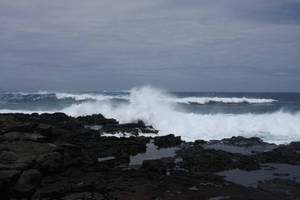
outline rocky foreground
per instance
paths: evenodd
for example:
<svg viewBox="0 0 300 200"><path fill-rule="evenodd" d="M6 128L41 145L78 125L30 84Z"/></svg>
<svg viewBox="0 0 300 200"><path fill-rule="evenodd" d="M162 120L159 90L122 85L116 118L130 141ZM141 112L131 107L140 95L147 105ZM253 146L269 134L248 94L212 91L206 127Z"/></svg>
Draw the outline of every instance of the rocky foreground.
<svg viewBox="0 0 300 200"><path fill-rule="evenodd" d="M126 200L133 199L143 200L150 199L160 200L167 199L207 199L211 200L234 199L300 199L300 185L296 176L292 177L289 171L282 173L277 172L269 163L286 164L281 166L295 167L300 166L300 142L294 142L288 145L277 145L265 143L258 138L251 138L235 137L218 141L196 141L192 143L187 143L172 135L157 137L146 137L141 135L158 133L158 131L140 121L128 124L120 124L114 119L107 119L100 114L90 116L74 118L61 113L53 114L30 114L0 114L0 199L62 199L66 200L89 199L105 199L109 200L118 199ZM156 156L157 159L144 160L139 164L131 164L136 155L143 156L150 144L158 148L157 152L166 152L163 150L174 150L174 155L168 154ZM273 176L267 179L258 181L255 185L244 185L245 178L242 173L267 172ZM105 133L115 134L120 133L126 133L131 137L107 137ZM236 181L229 181L226 172L233 172Z"/></svg>

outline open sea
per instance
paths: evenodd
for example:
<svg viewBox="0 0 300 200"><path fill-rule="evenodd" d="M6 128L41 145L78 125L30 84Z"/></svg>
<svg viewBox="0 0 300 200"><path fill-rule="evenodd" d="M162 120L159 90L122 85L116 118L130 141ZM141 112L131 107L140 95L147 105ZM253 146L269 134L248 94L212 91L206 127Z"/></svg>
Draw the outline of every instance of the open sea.
<svg viewBox="0 0 300 200"><path fill-rule="evenodd" d="M33 92L29 93L23 92L0 92L0 113L44 113L63 112L72 116L79 116L100 113L109 118L114 118L122 122L132 122L140 119L160 130L159 135L163 135L172 133L181 137L187 141L193 141L199 139L209 140L214 139L220 139L235 136L243 136L248 137L257 136L268 142L273 142L279 144L300 140L300 93L242 93L198 92L168 92L150 87L141 87L126 91L120 91L110 92L106 91L100 92Z"/></svg>

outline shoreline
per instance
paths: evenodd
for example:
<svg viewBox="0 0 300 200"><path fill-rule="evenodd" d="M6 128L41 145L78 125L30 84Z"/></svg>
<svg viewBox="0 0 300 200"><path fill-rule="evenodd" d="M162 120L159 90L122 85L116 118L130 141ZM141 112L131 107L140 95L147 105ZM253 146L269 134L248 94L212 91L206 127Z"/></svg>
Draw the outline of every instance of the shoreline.
<svg viewBox="0 0 300 200"><path fill-rule="evenodd" d="M158 131L142 122L120 124L116 119L107 119L100 114L74 118L61 113L45 114L27 114L9 113L0 115L0 191L4 199L129 199L265 199L294 199L300 196L300 184L297 170L300 165L300 142L295 141L285 145L278 145L267 143L256 137L249 138L235 137L219 140L186 142L173 135L155 136ZM128 137L113 137L113 133L129 133ZM138 165L129 164L138 156L140 160ZM249 173L257 182L245 181L249 179ZM237 173L241 180L233 180ZM111 137L106 137L103 133L111 133ZM92 126L99 126L95 131ZM294 167L296 172L291 172Z"/></svg>

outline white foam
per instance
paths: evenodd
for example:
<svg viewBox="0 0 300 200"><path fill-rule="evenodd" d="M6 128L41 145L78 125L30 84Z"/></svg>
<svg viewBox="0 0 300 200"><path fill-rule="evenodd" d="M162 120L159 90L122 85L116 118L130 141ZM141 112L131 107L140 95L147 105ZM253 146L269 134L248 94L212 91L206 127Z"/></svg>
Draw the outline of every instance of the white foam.
<svg viewBox="0 0 300 200"><path fill-rule="evenodd" d="M282 143L286 143L291 141L300 140L300 113L291 113L283 111L278 111L273 113L255 114L226 114L222 113L216 114L202 114L188 113L178 110L176 104L162 99L170 99L174 98L159 90L148 87L144 87L131 90L128 104L121 104L118 106L110 104L110 101L90 101L84 102L70 106L60 111L72 116L79 116L100 113L109 118L114 118L123 123L135 121L141 119L147 123L152 125L160 131L159 135L163 135L172 133L181 136L183 140L192 141L198 139L210 140L211 139L220 139L239 135L248 137L257 136L269 142ZM0 112L13 112L10 110L0 110ZM30 113L33 111L26 111L24 112ZM25 111L12 111L15 112L23 112Z"/></svg>
<svg viewBox="0 0 300 200"><path fill-rule="evenodd" d="M147 87L134 89L130 92L130 103L127 105L122 105L118 107L114 107L108 103L104 104L99 102L86 102L68 107L62 111L74 116L94 114L95 113L101 113L108 117L115 118L121 122L129 122L141 119L159 129L161 135L172 133L179 135L185 140L190 141L198 139L221 139L227 137L236 136L240 135L249 137L254 136L262 137L264 140L279 143L283 143L295 140L300 140L300 113L289 113L282 111L278 111L274 113L256 114L198 114L181 112L176 109L176 105L166 101L162 101L162 99L171 98L162 92L158 90Z"/></svg>
<svg viewBox="0 0 300 200"><path fill-rule="evenodd" d="M114 99L118 98L119 99L123 99L127 100L129 99L125 96L118 95L112 96L108 95L94 94L81 94L63 93L55 93L57 99L62 99L71 98L76 100L77 101L88 100L92 100L101 101Z"/></svg>
<svg viewBox="0 0 300 200"><path fill-rule="evenodd" d="M53 113L56 111L41 111L25 110L21 110L5 109L0 109L0 113L20 113L29 114L36 113L40 114L45 113Z"/></svg>
<svg viewBox="0 0 300 200"><path fill-rule="evenodd" d="M192 103L199 104L218 103L224 103L233 104L244 103L257 104L272 103L278 101L274 99L263 99L265 98L259 99L255 98L239 97L186 97L188 98L183 98L169 99L172 101L179 103L191 104Z"/></svg>

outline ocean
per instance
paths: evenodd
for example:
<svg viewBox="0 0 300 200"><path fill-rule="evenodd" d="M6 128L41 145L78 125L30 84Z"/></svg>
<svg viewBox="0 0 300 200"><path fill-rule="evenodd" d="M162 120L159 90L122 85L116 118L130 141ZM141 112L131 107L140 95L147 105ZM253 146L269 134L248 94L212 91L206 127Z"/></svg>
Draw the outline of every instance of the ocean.
<svg viewBox="0 0 300 200"><path fill-rule="evenodd" d="M232 136L259 137L265 141L280 144L300 140L300 93L234 93L212 92L169 92L147 86L132 89L127 91L77 92L32 92L28 93L24 92L0 92L0 113L44 113L63 112L74 117L79 116L101 113L108 118L114 118L123 123L136 121L140 119L159 130L159 135L174 134L182 137L183 140L192 141L200 139L207 140L227 138Z"/></svg>

